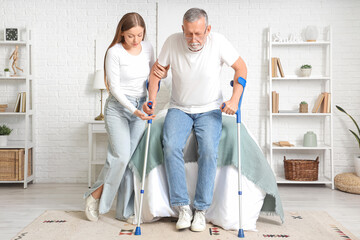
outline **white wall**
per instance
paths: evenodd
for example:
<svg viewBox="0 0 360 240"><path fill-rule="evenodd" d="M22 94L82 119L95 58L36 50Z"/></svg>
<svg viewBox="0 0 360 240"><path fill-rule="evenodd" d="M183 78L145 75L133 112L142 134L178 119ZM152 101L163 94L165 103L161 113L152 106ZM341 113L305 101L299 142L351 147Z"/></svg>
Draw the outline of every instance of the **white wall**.
<svg viewBox="0 0 360 240"><path fill-rule="evenodd" d="M122 1L114 0L101 1L85 0L61 1L39 0L0 0L0 30L7 26L32 27L34 35L34 64L36 76L36 90L37 124L36 129L37 147L36 182L87 182L87 123L100 113L99 96L92 88L92 75L94 71L94 40L99 36L112 38L119 20L125 12L136 11L143 16L147 24L148 39L156 46L156 2L151 0ZM234 45L248 64L248 85L243 106L244 120L259 142L262 148L266 151L268 98L267 94L266 27L271 26L285 34L301 32L306 26L312 24L320 27L332 25L334 42L333 49L334 103L343 107L360 121L360 99L359 95L360 83L360 2L355 0L340 1L332 0L279 1L253 0L242 1L199 0L195 1L178 1L172 5L174 13L185 7L202 6L208 13L212 30L224 34ZM334 131L335 155L335 173L353 170L353 155L360 152L352 135L348 132L348 128L354 129L353 123L345 116L335 111ZM0 102L15 102L14 85L8 82L0 87ZM0 69L7 65L9 50L1 52L0 61ZM105 156L106 138L102 136L99 143L102 147L98 156ZM232 72L225 69L223 78L231 78ZM285 73L293 72L294 66L285 67ZM224 94L229 96L229 87L224 83ZM296 92L294 98L302 99L301 92ZM12 121L7 118L1 118L0 121ZM166 1L160 1L159 5L169 3Z"/></svg>

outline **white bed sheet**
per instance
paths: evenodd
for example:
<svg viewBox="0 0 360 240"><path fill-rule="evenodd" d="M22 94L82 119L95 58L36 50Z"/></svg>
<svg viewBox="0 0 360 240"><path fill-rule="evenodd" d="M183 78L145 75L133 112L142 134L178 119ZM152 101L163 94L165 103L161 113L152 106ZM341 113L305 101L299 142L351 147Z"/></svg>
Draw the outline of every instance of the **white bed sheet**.
<svg viewBox="0 0 360 240"><path fill-rule="evenodd" d="M221 227L226 230L238 230L239 210L237 182L238 182L238 170L233 166L225 166L223 167L218 167L216 174L214 190L214 195L212 204L206 213L206 218L208 222ZM155 221L162 217L177 217L178 213L176 209L171 208L169 202L168 185L164 166L160 165L151 171L146 179L142 215L142 222L150 222ZM265 197L265 193L253 183L244 176L242 176L243 206L243 226L244 230L249 230L256 231L256 222L259 216L262 205ZM198 167L196 162L185 164L187 186L190 199L192 204L195 194ZM141 183L138 178L134 177L135 197L135 225L138 217L138 208L140 201L140 195Z"/></svg>

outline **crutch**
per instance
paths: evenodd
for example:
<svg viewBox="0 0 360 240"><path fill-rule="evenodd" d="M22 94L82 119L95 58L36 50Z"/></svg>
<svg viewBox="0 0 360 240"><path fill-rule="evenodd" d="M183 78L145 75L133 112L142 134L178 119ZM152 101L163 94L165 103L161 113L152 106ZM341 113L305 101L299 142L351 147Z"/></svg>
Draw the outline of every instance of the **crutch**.
<svg viewBox="0 0 360 240"><path fill-rule="evenodd" d="M237 139L238 147L237 145L238 151L238 185L239 205L239 226L238 237L240 238L244 238L244 233L242 219L242 185L241 176L242 178L241 169L241 139L240 135L241 113L241 107L242 99L244 92L246 84L246 80L244 78L240 77L238 79L239 85L240 83L243 87L243 91L238 104L238 108L236 112L237 118L236 117L237 127ZM230 84L233 88L233 81L231 81ZM226 107L225 106L225 103L223 103L222 108Z"/></svg>
<svg viewBox="0 0 360 240"><path fill-rule="evenodd" d="M142 178L142 183L140 193L140 202L138 219L137 226L135 230L135 235L141 235L141 230L140 226L142 210L143 202L144 191L145 183L146 172L148 155L149 142L151 127L152 123L152 119L148 120L148 127L147 132L146 143L144 159L143 171ZM153 102L151 101L150 100L147 104L147 105L151 110L153 106ZM146 86L148 89L148 80L146 80ZM159 83L158 90L159 92L160 86L160 80ZM151 116L152 114L148 115Z"/></svg>

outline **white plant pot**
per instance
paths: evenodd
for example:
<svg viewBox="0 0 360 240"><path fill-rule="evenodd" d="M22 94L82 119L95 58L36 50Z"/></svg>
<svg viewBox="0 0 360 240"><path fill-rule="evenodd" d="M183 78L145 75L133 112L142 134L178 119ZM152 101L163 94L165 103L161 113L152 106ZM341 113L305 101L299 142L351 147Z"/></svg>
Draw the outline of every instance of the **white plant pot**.
<svg viewBox="0 0 360 240"><path fill-rule="evenodd" d="M10 73L11 72L7 71L5 73L4 71L5 77L10 77Z"/></svg>
<svg viewBox="0 0 360 240"><path fill-rule="evenodd" d="M360 177L360 157L359 155L355 155L354 159L355 171L355 172L358 177Z"/></svg>
<svg viewBox="0 0 360 240"><path fill-rule="evenodd" d="M311 69L300 69L302 77L309 77L311 74L311 70L313 69L309 68Z"/></svg>
<svg viewBox="0 0 360 240"><path fill-rule="evenodd" d="M7 146L8 139L8 135L0 135L0 146L3 146L1 147L6 146Z"/></svg>

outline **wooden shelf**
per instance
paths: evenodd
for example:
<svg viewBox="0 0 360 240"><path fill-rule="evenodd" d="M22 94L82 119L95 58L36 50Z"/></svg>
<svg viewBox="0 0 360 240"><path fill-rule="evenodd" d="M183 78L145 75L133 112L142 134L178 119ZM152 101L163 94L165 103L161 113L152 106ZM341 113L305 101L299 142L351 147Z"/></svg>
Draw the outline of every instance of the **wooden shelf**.
<svg viewBox="0 0 360 240"><path fill-rule="evenodd" d="M295 81L293 80L300 81L305 81L322 80L330 80L330 77L324 76L317 76L305 77L291 76L287 76L285 77L272 77L271 79L274 81Z"/></svg>
<svg viewBox="0 0 360 240"><path fill-rule="evenodd" d="M18 141L8 141L7 146L0 147L0 149L14 149L19 148L25 149L33 148L33 154L32 163L34 167L36 163L35 142L35 131L34 126L36 125L36 121L34 107L34 89L33 60L32 41L31 39L32 33L31 29L23 28L21 32L27 31L22 41L0 41L0 48L12 51L17 45L21 49L19 59L22 63L25 70L24 73L19 72L20 76L15 77L11 77L0 76L0 83L3 89L8 87L6 85L18 85L22 92L26 92L26 104L25 106L26 112L13 112L15 102L12 102L11 107L6 109L8 112L0 112L0 120L4 120L6 117L6 122L9 122L10 128L12 127L22 129L14 138L23 139ZM26 181L0 181L0 183L23 183L25 189L27 186L27 182L34 180L35 173L32 177L28 177ZM18 117L25 118L23 122L21 118L20 124L15 123L18 121L13 117ZM10 91L16 91L16 88L9 87ZM5 101L9 102L14 101L8 97ZM28 163L28 158L24 160ZM14 122L14 126L12 126L12 122ZM25 81L21 82L17 80Z"/></svg>
<svg viewBox="0 0 360 240"><path fill-rule="evenodd" d="M26 182L24 180L16 181L0 181L0 183L24 183L28 183L34 180L35 176L34 178L34 174L30 176L29 175Z"/></svg>
<svg viewBox="0 0 360 240"><path fill-rule="evenodd" d="M26 76L11 77L0 76L0 80L26 80Z"/></svg>
<svg viewBox="0 0 360 240"><path fill-rule="evenodd" d="M283 177L281 177L277 176L276 179L278 184L332 184L332 180L326 177L320 177L319 175L318 181L295 181L287 180Z"/></svg>
<svg viewBox="0 0 360 240"><path fill-rule="evenodd" d="M322 45L326 46L331 44L330 43L329 41L318 41L316 42L271 42L271 45L274 46L311 46L318 45Z"/></svg>
<svg viewBox="0 0 360 240"><path fill-rule="evenodd" d="M25 41L8 41L0 40L0 45L25 45L29 42Z"/></svg>
<svg viewBox="0 0 360 240"><path fill-rule="evenodd" d="M0 149L12 149L25 148L25 141L13 141L9 140L7 146L0 146ZM28 148L33 148L34 146L33 142L31 141L26 142L28 143Z"/></svg>
<svg viewBox="0 0 360 240"><path fill-rule="evenodd" d="M283 173L283 169L280 169L281 164L279 156L286 153L290 155L294 154L299 156L316 153L322 155L321 162L323 166L319 171L319 176L329 176L327 177L319 177L319 180L311 182L305 181L289 181L284 179L284 177L277 177L277 183L300 184L330 184L334 190L334 172L333 113L311 113L313 106L309 106L309 113L300 113L298 108L294 109L295 99L299 99L301 94L300 91L306 91L306 100L317 97L322 92L327 92L332 93L332 39L331 26L329 26L326 35L325 40L321 40L314 42L273 42L273 33L271 28L269 28L267 39L267 49L268 67L267 78L269 86L268 91L269 103L268 107L269 135L268 147L269 151L269 162L275 174ZM291 75L287 75L286 72L284 77L272 77L272 57L280 57L282 62L288 61L286 65L287 69L292 69L299 68L301 60L305 60L302 52L314 54L325 54L320 58L314 57L314 61L309 63L314 65L318 65L322 67L318 73L309 77L301 77L290 71ZM281 147L272 144L280 139L302 139L302 134L313 127L318 135L320 140L317 147L303 147L302 142L296 142L294 147ZM272 91L280 91L280 104L283 109L276 113L272 113ZM287 91L284 102L281 102L281 91ZM333 94L331 94L330 99L331 105L334 105ZM293 61L295 52L297 57L299 61ZM312 47L319 47L314 52ZM278 62L275 67L279 69ZM294 98L289 94L295 94ZM314 127L310 122L314 122ZM307 63L308 59L303 63ZM311 89L315 86L314 90Z"/></svg>
<svg viewBox="0 0 360 240"><path fill-rule="evenodd" d="M304 117L307 116L316 117L320 117L331 116L331 113L271 113L272 116L300 116Z"/></svg>
<svg viewBox="0 0 360 240"><path fill-rule="evenodd" d="M295 146L293 147L283 147L277 146L273 144L271 148L274 150L330 150L331 148L331 146L324 144L318 144L318 146L316 147L305 147L300 144L295 144Z"/></svg>

